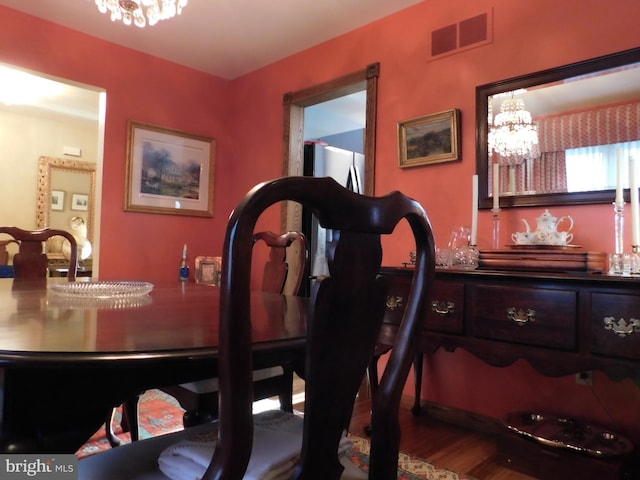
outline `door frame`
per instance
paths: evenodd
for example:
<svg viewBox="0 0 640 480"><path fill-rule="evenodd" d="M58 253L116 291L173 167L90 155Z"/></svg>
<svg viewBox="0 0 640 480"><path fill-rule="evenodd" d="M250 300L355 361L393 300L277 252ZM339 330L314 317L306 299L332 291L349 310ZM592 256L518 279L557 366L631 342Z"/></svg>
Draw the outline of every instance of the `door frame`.
<svg viewBox="0 0 640 480"><path fill-rule="evenodd" d="M366 90L366 108L364 149L365 161L365 176L364 195L373 196L375 191L375 155L377 108L377 95L380 64L377 62L369 65L364 69L299 91L285 93L283 97L283 176L303 175L304 155L304 108L331 100L360 91ZM281 224L282 232L301 229L302 210L300 205L288 201L282 208Z"/></svg>

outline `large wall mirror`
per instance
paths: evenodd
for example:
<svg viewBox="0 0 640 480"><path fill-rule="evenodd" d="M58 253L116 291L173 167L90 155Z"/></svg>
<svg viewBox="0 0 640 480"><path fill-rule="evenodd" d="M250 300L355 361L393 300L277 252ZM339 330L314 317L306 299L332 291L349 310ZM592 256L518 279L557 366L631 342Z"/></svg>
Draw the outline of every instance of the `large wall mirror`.
<svg viewBox="0 0 640 480"><path fill-rule="evenodd" d="M49 227L69 231L77 238L79 250L79 257L84 260L91 254L91 245L94 240L93 236L95 212L96 164L91 162L71 160L61 158L41 157L38 166L37 200L36 211L36 224L37 228ZM62 244L54 243L61 239L56 237L47 244L47 254L50 259L64 258ZM83 251L83 236L89 242Z"/></svg>
<svg viewBox="0 0 640 480"><path fill-rule="evenodd" d="M500 207L604 203L614 202L616 183L621 180L628 189L627 164L629 156L640 156L640 48L638 48L581 62L480 86L476 88L477 136L477 171L479 178L479 206L484 209L493 207L493 175L497 172ZM622 158L622 180L617 177L618 155ZM518 119L517 123L505 123L505 119ZM628 190L624 198L629 201Z"/></svg>

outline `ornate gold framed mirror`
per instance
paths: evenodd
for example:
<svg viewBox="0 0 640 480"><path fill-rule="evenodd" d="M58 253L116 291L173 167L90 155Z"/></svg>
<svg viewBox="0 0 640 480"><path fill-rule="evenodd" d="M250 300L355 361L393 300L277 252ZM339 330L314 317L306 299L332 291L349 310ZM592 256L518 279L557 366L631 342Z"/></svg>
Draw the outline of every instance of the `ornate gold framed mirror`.
<svg viewBox="0 0 640 480"><path fill-rule="evenodd" d="M43 228L47 227L63 229L75 234L73 230L81 226L86 229L86 237L89 242L93 243L93 233L95 206L96 164L90 162L42 156L39 160L38 167L37 200L36 205L36 228ZM58 259L63 258L62 245L52 244L47 244L47 254L50 259Z"/></svg>

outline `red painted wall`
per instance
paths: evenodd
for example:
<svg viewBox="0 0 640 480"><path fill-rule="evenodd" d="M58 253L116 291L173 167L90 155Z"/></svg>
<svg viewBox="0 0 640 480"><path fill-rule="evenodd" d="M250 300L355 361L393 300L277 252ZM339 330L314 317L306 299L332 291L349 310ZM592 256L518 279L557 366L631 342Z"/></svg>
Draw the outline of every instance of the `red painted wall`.
<svg viewBox="0 0 640 480"><path fill-rule="evenodd" d="M243 143L246 158L271 158L269 165L251 172L244 179L247 185L280 174L281 99L283 93L300 89L352 72L376 61L380 62L376 159L376 194L383 194L398 188L421 201L429 213L439 244L446 243L452 226L470 223L471 178L475 170L475 86L490 82L639 46L636 23L640 15L640 4L634 1L615 1L608 10L581 0L518 2L506 0L469 2L464 0L428 1L269 66L234 82L237 110L231 134L236 136L248 131L256 132L260 141ZM426 360L423 396L429 400L499 418L508 412L521 409L542 410L581 416L607 425L629 435L640 445L640 389L630 381L612 382L597 372L593 389L576 385L574 377L547 378L538 374L524 361L502 369L489 367L463 350L454 353L440 352ZM397 121L450 109L461 109L463 161L410 169L397 168ZM485 12L493 12L493 43L430 61L430 32ZM593 251L613 251L613 225L610 205L584 206L559 206L550 209L558 216L571 214L575 220L574 241ZM399 229L393 240L386 243L385 264L399 264L407 259L410 248L408 229ZM510 233L521 229L520 218L526 217L531 223L541 209L509 209L502 212L501 225L505 244ZM491 244L491 217L489 211L482 211L479 220L479 246L488 249ZM242 137L237 137L231 143L242 145ZM407 393L413 388L410 380Z"/></svg>
<svg viewBox="0 0 640 480"><path fill-rule="evenodd" d="M107 91L100 252L100 276L105 279L129 279L170 280L176 278L183 244L188 242L191 255L212 255L220 253L222 241L220 233L224 228L230 207L228 199L233 198L233 184L224 180L225 174L215 176L215 199L216 216L212 219L124 212L127 121L134 120L217 138L218 172L225 172L225 160L230 158L232 149L226 120L232 107L228 99L232 85L227 81L150 56L146 55L4 8L0 8L0 61L55 76L103 88Z"/></svg>
<svg viewBox="0 0 640 480"><path fill-rule="evenodd" d="M0 7L0 61L106 88L108 100L105 139L101 251L100 269L102 278L174 279L182 244L188 241L191 254L220 254L225 221L236 202L254 184L282 174L282 96L286 92L299 90L361 69L372 62L381 62L375 189L378 195L398 188L422 202L429 213L439 243L445 243L452 226L470 223L471 177L475 170L475 87L485 83L640 46L637 34L640 4L637 0L616 0L603 9L600 3L581 0L518 2L511 0L427 0L413 7L233 81L226 81L110 44ZM588 417L629 435L640 445L640 389L630 381L612 383L597 373L593 389L576 385L573 377L555 379L538 376L524 361L502 369L489 367L465 352L438 353L426 361L424 396L430 400L497 417L516 409L541 409ZM207 219L123 212L126 123L129 118L218 138L215 190L215 217ZM396 122L452 108L461 109L462 162L402 170L397 166ZM485 12L493 12L493 41L486 45L430 61L430 32ZM592 250L613 250L613 228L610 205L560 206L551 209L556 216L571 214L575 220L574 241ZM411 247L407 228L398 228L384 262L395 265L407 259ZM520 218L534 219L539 209L507 209L501 214L503 237L521 228ZM491 245L491 216L484 210L480 215L479 244L482 249ZM277 222L277 214L269 216L269 225Z"/></svg>

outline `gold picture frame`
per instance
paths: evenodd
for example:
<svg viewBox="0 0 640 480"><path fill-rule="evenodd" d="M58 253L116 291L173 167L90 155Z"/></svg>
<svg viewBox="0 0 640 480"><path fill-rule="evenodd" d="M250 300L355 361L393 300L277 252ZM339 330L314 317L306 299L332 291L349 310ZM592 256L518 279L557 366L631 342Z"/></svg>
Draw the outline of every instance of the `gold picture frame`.
<svg viewBox="0 0 640 480"><path fill-rule="evenodd" d="M209 285L219 286L220 284L221 267L222 261L221 257L201 256L195 257L196 283L208 284Z"/></svg>
<svg viewBox="0 0 640 480"><path fill-rule="evenodd" d="M399 151L399 166L402 168L456 161L461 158L460 137L460 113L457 108L441 112L399 122L398 127Z"/></svg>
<svg viewBox="0 0 640 480"><path fill-rule="evenodd" d="M173 129L155 126L129 120L128 124L125 211L208 217L213 217L214 175L216 144L214 139Z"/></svg>

